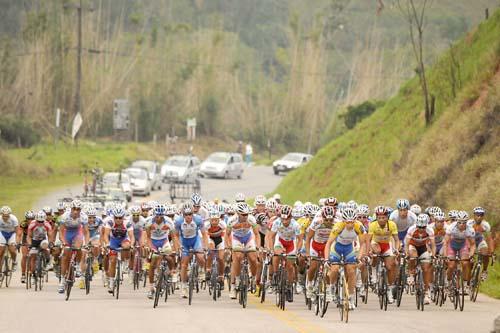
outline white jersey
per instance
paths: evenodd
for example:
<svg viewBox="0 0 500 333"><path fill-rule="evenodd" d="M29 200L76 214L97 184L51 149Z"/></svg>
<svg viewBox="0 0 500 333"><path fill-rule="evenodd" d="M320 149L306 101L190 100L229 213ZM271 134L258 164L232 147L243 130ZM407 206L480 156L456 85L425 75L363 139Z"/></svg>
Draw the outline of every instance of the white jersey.
<svg viewBox="0 0 500 333"><path fill-rule="evenodd" d="M6 221L0 215L0 232L7 232L9 233L14 232L19 224L18 220L16 216L12 214L10 214Z"/></svg>
<svg viewBox="0 0 500 333"><path fill-rule="evenodd" d="M306 233L312 230L314 233L313 240L317 243L326 243L328 240L332 229L335 222L329 225L326 224L321 217L319 218L315 218L311 223L308 228L307 227Z"/></svg>
<svg viewBox="0 0 500 333"><path fill-rule="evenodd" d="M450 236L451 240L455 242L462 243L468 238L473 238L475 235L474 229L470 226L467 225L464 231L459 230L458 224L459 223L455 222L448 226L446 230L446 234Z"/></svg>
<svg viewBox="0 0 500 333"><path fill-rule="evenodd" d="M252 233L254 228L258 225L253 215L249 215L246 222L239 222L239 216L236 214L230 218L227 223L227 227L228 231L231 231L233 235L239 238L243 238L247 236Z"/></svg>
<svg viewBox="0 0 500 333"><path fill-rule="evenodd" d="M87 224L88 224L88 220L87 215L81 212L79 217L75 219L74 220L71 216L71 212L69 211L65 213L61 217L60 221L60 225L64 225L66 229L76 229Z"/></svg>
<svg viewBox="0 0 500 333"><path fill-rule="evenodd" d="M271 231L276 233L279 238L288 241L294 240L296 237L300 235L300 226L295 219L291 220L288 226L285 226L282 221L280 217L274 221Z"/></svg>
<svg viewBox="0 0 500 333"><path fill-rule="evenodd" d="M417 219L417 215L411 211L408 211L408 214L406 218L401 218L398 210L395 210L390 214L389 219L396 223L397 228L398 232L402 232L407 230L412 226L416 224Z"/></svg>

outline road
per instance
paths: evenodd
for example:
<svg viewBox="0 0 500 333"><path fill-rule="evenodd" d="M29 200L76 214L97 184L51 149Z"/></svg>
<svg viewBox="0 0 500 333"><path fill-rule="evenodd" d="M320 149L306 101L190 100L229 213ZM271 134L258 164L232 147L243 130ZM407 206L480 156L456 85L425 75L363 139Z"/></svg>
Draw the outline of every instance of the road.
<svg viewBox="0 0 500 333"><path fill-rule="evenodd" d="M495 318L500 315L500 302L480 294L476 303L466 302L464 312L455 311L448 302L442 309L432 305L426 307L424 312L417 311L413 297L404 298L401 307L389 306L387 313L380 311L375 296L370 294L368 302L350 314L349 324L340 323L337 310L330 308L324 319L317 317L305 307L302 297L296 297L296 302L287 304L286 311L278 310L271 296L263 305L253 296L249 296L249 306L243 310L236 301L230 300L226 290L218 302L213 302L205 290L196 295L191 306L176 294L156 309L152 309L152 302L145 297L145 290L133 291L131 285L123 285L119 300L114 299L103 289L100 277L93 281L90 295L86 296L82 290L75 289L68 303L56 291L55 279L52 274L43 291L26 290L17 273L10 288L0 288L2 309L0 319L0 332L63 332L86 333L104 329L108 332L130 332L138 330L152 332L164 329L187 332L295 332L359 332L363 331L388 333L392 331L409 332L490 332ZM247 169L243 180L203 180L202 191L206 197L232 198L236 192L242 191L250 197L260 193L270 193L281 179L272 175L270 168L252 167ZM38 207L55 202L67 189L62 189L43 198L37 203ZM151 198L167 200L166 192L155 192ZM79 187L67 187L76 194ZM20 312L30 316L20 318Z"/></svg>

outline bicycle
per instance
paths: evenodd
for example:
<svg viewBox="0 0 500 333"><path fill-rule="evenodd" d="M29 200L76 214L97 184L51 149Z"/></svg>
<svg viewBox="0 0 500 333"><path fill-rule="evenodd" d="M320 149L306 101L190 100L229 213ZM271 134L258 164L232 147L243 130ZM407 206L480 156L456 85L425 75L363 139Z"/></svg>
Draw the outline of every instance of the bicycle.
<svg viewBox="0 0 500 333"><path fill-rule="evenodd" d="M122 268L123 262L121 256L122 250L124 249L120 248L116 248L118 249L113 250L116 254L116 262L115 269L114 284L112 292L112 295L118 299L119 299L119 296L120 286L123 280L123 275Z"/></svg>
<svg viewBox="0 0 500 333"><path fill-rule="evenodd" d="M287 256L286 254L282 254L278 255L273 255L279 257L279 264L277 272L275 272L274 277L275 281L274 282L276 298L276 306L277 306L284 311L287 299L287 296L289 296L289 301L293 301L293 288L291 291L288 282L288 273L286 268L287 260L291 259L291 256Z"/></svg>
<svg viewBox="0 0 500 333"><path fill-rule="evenodd" d="M189 264L188 291L188 304L191 305L194 291L196 288L196 293L200 292L199 291L199 287L198 276L199 268L197 259L195 254L196 252L192 249L189 250L190 260Z"/></svg>
<svg viewBox="0 0 500 333"><path fill-rule="evenodd" d="M325 278L325 271L327 264L327 260L319 257L312 257L311 260L319 261L318 267L315 274L313 282L313 296L310 301L310 306L308 303L308 308L312 308L312 304L316 305L315 306L315 315L326 312L328 305L326 301L326 291L327 285L326 280L328 277Z"/></svg>
<svg viewBox="0 0 500 333"><path fill-rule="evenodd" d="M32 250L36 250L36 252L30 253L36 255L35 262L35 269L32 275L34 279L35 291L41 291L43 287L43 281L46 273L45 271L46 259L44 254L41 250L36 248L32 248Z"/></svg>
<svg viewBox="0 0 500 333"><path fill-rule="evenodd" d="M407 258L404 252L400 252L400 259L399 272L398 277L396 281L396 303L397 307L400 307L402 298L405 288L407 288Z"/></svg>
<svg viewBox="0 0 500 333"><path fill-rule="evenodd" d="M267 283L268 283L268 278L269 268L271 264L271 257L268 252L264 251L264 259L262 267L261 278L260 298L261 304L265 302Z"/></svg>
<svg viewBox="0 0 500 333"><path fill-rule="evenodd" d="M250 279L249 272L249 268L248 253L256 251L249 251L245 250L240 252L244 254L241 267L240 280L237 289L239 296L239 304L244 308L246 308L248 299L248 290L253 288ZM253 292L253 290L250 291Z"/></svg>
<svg viewBox="0 0 500 333"><path fill-rule="evenodd" d="M464 308L464 299L465 293L463 276L462 267L462 262L468 259L461 260L459 256L458 250L454 258L449 258L448 261L455 261L457 264L457 266L453 272L449 290L450 294L449 297L453 304L455 310L460 309L462 312Z"/></svg>
<svg viewBox="0 0 500 333"><path fill-rule="evenodd" d="M416 300L417 310L425 311L424 310L425 287L423 270L421 264L422 260L419 258L412 258L409 260L415 260L417 261L415 269L415 282L414 287Z"/></svg>
<svg viewBox="0 0 500 333"><path fill-rule="evenodd" d="M434 269L434 277L433 282L434 280L433 289L433 300L436 305L442 306L446 300L445 284L446 282L446 270L445 263L446 257L438 256L434 261L433 267Z"/></svg>
<svg viewBox="0 0 500 333"><path fill-rule="evenodd" d="M86 267L84 274L85 287L86 295L88 295L90 291L90 284L92 280L94 274L92 266L93 264L94 259L92 251L92 247L93 247L90 243L87 248Z"/></svg>
<svg viewBox="0 0 500 333"><path fill-rule="evenodd" d="M134 248L134 252L133 273L133 286L134 290L138 290L142 276L143 272L143 267L140 246L135 246ZM145 278L144 283L146 280Z"/></svg>
<svg viewBox="0 0 500 333"><path fill-rule="evenodd" d="M2 271L0 275L0 288L2 287L4 280L5 282L5 287L9 287L12 277L12 260L10 254L6 246L3 258L0 259L3 260Z"/></svg>
<svg viewBox="0 0 500 333"><path fill-rule="evenodd" d="M164 294L164 301L167 302L168 296L170 292L170 285L169 281L170 271L168 264L167 258L167 254L160 252L155 252L154 255L161 256L160 263L156 275L155 291L153 308L157 308L159 300Z"/></svg>
<svg viewBox="0 0 500 333"><path fill-rule="evenodd" d="M67 250L71 250L71 254L69 263L67 271L65 275L65 287L66 295L65 300L68 301L71 293L71 291L75 281L75 273L77 268L78 262L77 264L76 257L77 255L80 250L79 248L71 247L66 246L64 249Z"/></svg>
<svg viewBox="0 0 500 333"><path fill-rule="evenodd" d="M346 323L348 322L349 314L349 292L347 280L345 272L345 268L346 264L344 255L341 255L340 262L336 263L332 263L329 265L338 265L339 267L338 275L337 280L336 295L335 295L337 306L339 310L340 314L340 320ZM323 312L322 317L325 316Z"/></svg>
<svg viewBox="0 0 500 333"><path fill-rule="evenodd" d="M473 267L472 270L471 278L470 283L470 301L475 302L478 294L481 281L481 274L483 270L483 260L486 256L488 259L491 257L493 258L491 261L491 266L493 266L495 259L494 259L494 255L483 255L480 253L478 253ZM489 266L489 261L488 264Z"/></svg>
<svg viewBox="0 0 500 333"><path fill-rule="evenodd" d="M387 294L388 290L388 280L387 269L385 263L385 259L384 261L385 256L378 254L374 254L373 257L378 258L378 262L376 268L376 274L377 278L376 291L379 301L380 309L386 311L387 311L388 298Z"/></svg>
<svg viewBox="0 0 500 333"><path fill-rule="evenodd" d="M225 281L228 286L228 290L231 291L231 273L232 259L232 255L231 250L227 249L226 248L225 256L224 261L225 259L224 278Z"/></svg>
<svg viewBox="0 0 500 333"><path fill-rule="evenodd" d="M209 250L209 253L212 257L212 261L210 274L209 279L209 296L210 294L215 302L221 295L221 288L220 284L218 280L218 257L217 259L218 250L214 249L215 250Z"/></svg>

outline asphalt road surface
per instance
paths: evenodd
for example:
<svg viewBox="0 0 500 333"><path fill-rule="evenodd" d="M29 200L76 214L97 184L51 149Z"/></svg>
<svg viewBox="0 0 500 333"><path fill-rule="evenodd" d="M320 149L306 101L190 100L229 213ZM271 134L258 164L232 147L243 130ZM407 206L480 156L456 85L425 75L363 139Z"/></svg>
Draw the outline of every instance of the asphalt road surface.
<svg viewBox="0 0 500 333"><path fill-rule="evenodd" d="M186 299L180 299L178 292L153 310L152 301L147 299L144 288L135 292L131 285L125 283L121 288L119 300L114 299L102 286L100 273L93 282L90 294L86 296L83 290L74 289L69 301L65 301L63 295L58 295L55 279L51 272L49 280L42 291L27 290L19 281L19 273L15 274L10 288L0 288L0 332L94 332L98 331L122 333L135 331L152 332L168 330L175 332L281 332L384 332L491 332L495 318L500 317L500 301L479 294L476 304L466 300L464 312L454 310L448 301L441 309L433 305L426 306L425 312L417 311L413 297L405 297L400 308L389 305L387 313L379 310L375 294L370 294L368 303L351 312L348 325L340 322L338 311L330 307L324 318L317 317L304 306L303 296L297 296L294 303L288 303L285 311L279 310L274 304L274 298L270 295L266 303L261 304L256 297L250 295L248 308L242 309L235 300L230 300L226 290L219 301L213 302L205 290L194 296L193 304L189 306ZM257 194L271 192L282 179L273 175L269 167L250 167L245 172L243 180L202 180L202 194L208 198L232 199L235 193L242 192L251 197ZM40 200L36 206L53 205L58 198L69 193L77 194L82 186L71 186L49 194ZM152 194L151 198L158 200L167 200L168 196L164 190Z"/></svg>

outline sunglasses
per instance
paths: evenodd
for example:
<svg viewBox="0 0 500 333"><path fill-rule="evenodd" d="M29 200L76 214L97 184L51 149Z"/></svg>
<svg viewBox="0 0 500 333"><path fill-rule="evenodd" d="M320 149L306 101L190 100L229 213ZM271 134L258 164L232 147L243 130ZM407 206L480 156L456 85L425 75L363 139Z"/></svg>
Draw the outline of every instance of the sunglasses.
<svg viewBox="0 0 500 333"><path fill-rule="evenodd" d="M366 219L369 217L367 216L359 216L360 219Z"/></svg>
<svg viewBox="0 0 500 333"><path fill-rule="evenodd" d="M345 223L352 224L356 221L353 220L351 221L345 221Z"/></svg>
<svg viewBox="0 0 500 333"><path fill-rule="evenodd" d="M473 215L478 216L484 216L484 213L476 213Z"/></svg>
<svg viewBox="0 0 500 333"><path fill-rule="evenodd" d="M457 222L457 224L462 225L466 224L468 222L464 221L461 221L463 222Z"/></svg>
<svg viewBox="0 0 500 333"><path fill-rule="evenodd" d="M232 216L236 214L234 213L227 213L228 216Z"/></svg>
<svg viewBox="0 0 500 333"><path fill-rule="evenodd" d="M197 205L193 205L193 208L199 208L202 206Z"/></svg>
<svg viewBox="0 0 500 333"><path fill-rule="evenodd" d="M248 214L240 214L240 216L244 217L248 217Z"/></svg>
<svg viewBox="0 0 500 333"><path fill-rule="evenodd" d="M125 218L123 217L117 217L115 216L114 218L119 220L123 220Z"/></svg>
<svg viewBox="0 0 500 333"><path fill-rule="evenodd" d="M184 213L184 216L191 216L194 214L190 213Z"/></svg>
<svg viewBox="0 0 500 333"><path fill-rule="evenodd" d="M140 217L140 214L133 214L132 217Z"/></svg>

